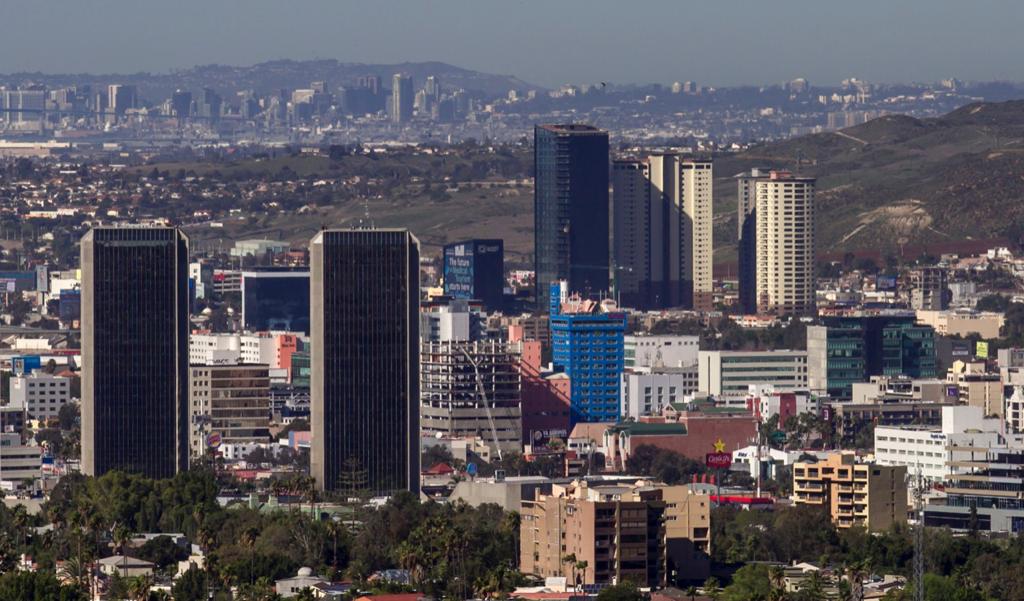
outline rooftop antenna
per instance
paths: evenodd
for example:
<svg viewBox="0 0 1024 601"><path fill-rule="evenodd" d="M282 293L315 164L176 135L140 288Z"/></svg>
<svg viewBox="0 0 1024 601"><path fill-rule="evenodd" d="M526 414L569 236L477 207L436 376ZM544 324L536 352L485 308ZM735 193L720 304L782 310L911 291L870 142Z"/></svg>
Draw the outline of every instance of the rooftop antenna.
<svg viewBox="0 0 1024 601"><path fill-rule="evenodd" d="M368 200L368 198L363 198L363 214L358 223L359 229L374 229L375 227L371 217Z"/></svg>

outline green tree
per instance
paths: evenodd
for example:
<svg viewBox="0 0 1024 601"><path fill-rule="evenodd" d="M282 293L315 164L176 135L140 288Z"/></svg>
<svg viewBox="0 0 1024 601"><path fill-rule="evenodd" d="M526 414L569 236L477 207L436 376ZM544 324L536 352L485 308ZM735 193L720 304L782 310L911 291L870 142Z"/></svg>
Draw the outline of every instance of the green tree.
<svg viewBox="0 0 1024 601"><path fill-rule="evenodd" d="M180 577L176 580L172 590L172 594L175 601L202 601L206 599L207 591L207 575L203 570L193 565Z"/></svg>
<svg viewBox="0 0 1024 601"><path fill-rule="evenodd" d="M772 592L772 588L769 571L769 566L765 564L747 564L739 569L733 576L732 583L724 589L724 598L728 601L768 601Z"/></svg>
<svg viewBox="0 0 1024 601"><path fill-rule="evenodd" d="M597 601L643 601L646 597L637 587L635 583L628 581L626 582L610 586L603 589L597 594Z"/></svg>
<svg viewBox="0 0 1024 601"><path fill-rule="evenodd" d="M5 601L83 601L88 597L76 586L62 585L53 573L48 571L29 572L21 571L13 571L0 575L0 600Z"/></svg>

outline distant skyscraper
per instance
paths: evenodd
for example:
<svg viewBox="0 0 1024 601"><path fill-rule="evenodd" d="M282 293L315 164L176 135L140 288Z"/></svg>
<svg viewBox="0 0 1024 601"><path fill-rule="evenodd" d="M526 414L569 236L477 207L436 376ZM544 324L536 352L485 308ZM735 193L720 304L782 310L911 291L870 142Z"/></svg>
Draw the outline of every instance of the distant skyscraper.
<svg viewBox="0 0 1024 601"><path fill-rule="evenodd" d="M615 235L615 274L623 304L643 308L679 307L706 310L712 309L712 162L686 159L676 154L654 154L641 161L617 161L613 167Z"/></svg>
<svg viewBox="0 0 1024 601"><path fill-rule="evenodd" d="M391 494L400 490L419 491L419 360L419 242L406 230L323 230L311 240L311 380L312 426L311 473L322 490L366 489L376 494Z"/></svg>
<svg viewBox="0 0 1024 601"><path fill-rule="evenodd" d="M381 77L377 75L369 75L365 76L362 76L357 79L357 83L358 87L368 89L375 95L379 95L382 93L383 89Z"/></svg>
<svg viewBox="0 0 1024 601"><path fill-rule="evenodd" d="M210 88L203 88L200 92L199 96L196 102L196 112L197 116L212 124L217 123L220 119L222 107L222 97Z"/></svg>
<svg viewBox="0 0 1024 601"><path fill-rule="evenodd" d="M570 291L586 294L595 294L607 291L609 282L609 224L608 171L609 144L607 132L588 125L571 124L567 125L540 125L535 127L534 153L535 167L535 249L536 295L538 307L547 302L547 292L551 283L567 279Z"/></svg>
<svg viewBox="0 0 1024 601"><path fill-rule="evenodd" d="M171 101L171 106L175 117L177 117L179 124L185 121L191 116L192 98L191 92L184 90L177 90L172 94Z"/></svg>
<svg viewBox="0 0 1024 601"><path fill-rule="evenodd" d="M131 85L113 84L108 86L108 95L109 109L115 116L119 117L123 116L128 109L136 108L137 102L137 94L135 86Z"/></svg>
<svg viewBox="0 0 1024 601"><path fill-rule="evenodd" d="M424 88L425 94L435 102L440 100L441 92L439 80L436 76L431 75L427 77Z"/></svg>
<svg viewBox="0 0 1024 601"><path fill-rule="evenodd" d="M757 181L768 178L768 170L756 169L737 175L738 260L739 303L745 314L757 314L757 297L756 262L757 256L756 219Z"/></svg>
<svg viewBox="0 0 1024 601"><path fill-rule="evenodd" d="M82 294L81 299L83 376L82 381L82 471L96 477L114 469L135 472L156 478L166 478L188 468L188 350L189 323L188 238L176 228L103 228L92 229L81 241Z"/></svg>
<svg viewBox="0 0 1024 601"><path fill-rule="evenodd" d="M395 123L404 123L411 120L413 113L413 107L415 96L412 78L401 74L396 74L393 77L392 92L391 120Z"/></svg>
<svg viewBox="0 0 1024 601"><path fill-rule="evenodd" d="M756 268L758 313L799 314L813 312L815 305L815 234L814 179L797 177L787 172L772 171L768 178L756 180L756 221L757 245Z"/></svg>

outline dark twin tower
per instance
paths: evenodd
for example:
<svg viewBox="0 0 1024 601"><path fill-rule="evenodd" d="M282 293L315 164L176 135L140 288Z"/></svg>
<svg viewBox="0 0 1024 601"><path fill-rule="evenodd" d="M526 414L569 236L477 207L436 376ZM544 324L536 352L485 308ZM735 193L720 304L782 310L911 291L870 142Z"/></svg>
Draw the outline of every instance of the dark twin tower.
<svg viewBox="0 0 1024 601"><path fill-rule="evenodd" d="M312 441L311 472L321 489L357 489L379 495L418 489L418 374L419 242L406 230L323 230L311 242ZM167 478L188 468L188 344L189 328L188 239L178 228L102 227L87 232L81 243L82 290L82 464L84 473L98 476L115 469L158 478Z"/></svg>

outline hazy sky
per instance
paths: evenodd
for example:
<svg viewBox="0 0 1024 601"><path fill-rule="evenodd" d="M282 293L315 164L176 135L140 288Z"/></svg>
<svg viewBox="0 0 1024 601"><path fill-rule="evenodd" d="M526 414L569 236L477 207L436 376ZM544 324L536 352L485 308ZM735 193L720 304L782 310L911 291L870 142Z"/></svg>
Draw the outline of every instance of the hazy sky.
<svg viewBox="0 0 1024 601"><path fill-rule="evenodd" d="M931 81L945 77L1024 80L1024 2L1017 0L417 0L0 0L0 72L39 70L47 72L103 72L163 71L211 63L246 65L275 58L334 58L345 61L390 63L434 59L469 68L512 75L549 87L566 82L669 82L689 79L705 85L776 82L802 76L819 83L834 83L850 75L873 81Z"/></svg>

